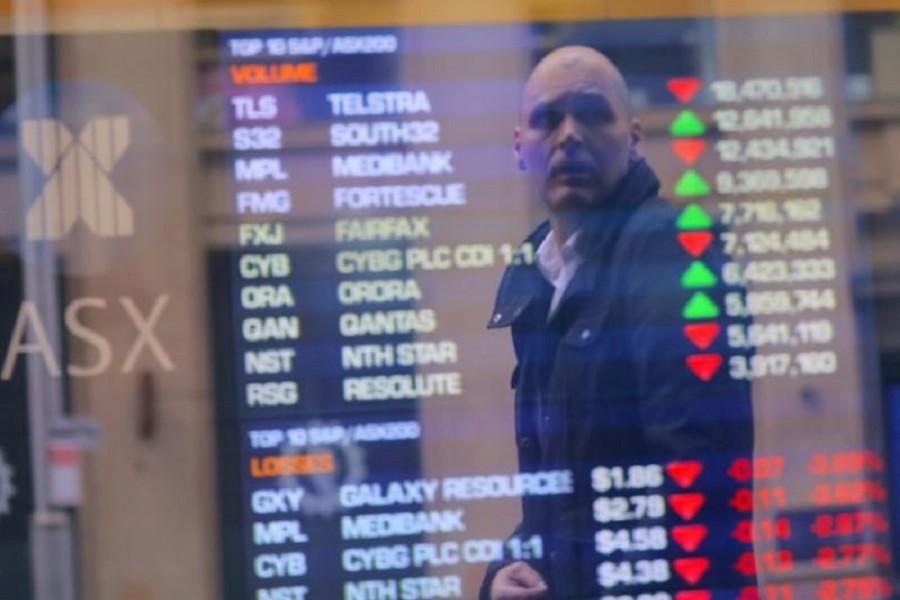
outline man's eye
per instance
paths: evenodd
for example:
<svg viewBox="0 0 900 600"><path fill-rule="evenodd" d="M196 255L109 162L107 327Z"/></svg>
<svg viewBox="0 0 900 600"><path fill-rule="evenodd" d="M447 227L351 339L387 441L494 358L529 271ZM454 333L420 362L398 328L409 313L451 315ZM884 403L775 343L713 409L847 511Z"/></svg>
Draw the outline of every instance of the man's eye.
<svg viewBox="0 0 900 600"><path fill-rule="evenodd" d="M529 120L529 124L532 128L541 129L552 129L560 122L560 116L558 112L550 110L540 110L532 113Z"/></svg>
<svg viewBox="0 0 900 600"><path fill-rule="evenodd" d="M608 122L613 119L610 111L602 107L596 106L598 107L586 107L579 111L576 118L581 122L587 124L600 124Z"/></svg>

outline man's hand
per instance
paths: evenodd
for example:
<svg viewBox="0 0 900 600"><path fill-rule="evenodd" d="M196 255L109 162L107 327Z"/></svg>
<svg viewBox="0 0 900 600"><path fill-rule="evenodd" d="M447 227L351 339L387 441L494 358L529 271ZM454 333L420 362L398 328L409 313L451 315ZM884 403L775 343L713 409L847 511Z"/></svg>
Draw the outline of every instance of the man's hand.
<svg viewBox="0 0 900 600"><path fill-rule="evenodd" d="M525 562L517 561L502 568L496 573L491 586L491 600L519 600L542 599L548 598L547 587L540 574Z"/></svg>

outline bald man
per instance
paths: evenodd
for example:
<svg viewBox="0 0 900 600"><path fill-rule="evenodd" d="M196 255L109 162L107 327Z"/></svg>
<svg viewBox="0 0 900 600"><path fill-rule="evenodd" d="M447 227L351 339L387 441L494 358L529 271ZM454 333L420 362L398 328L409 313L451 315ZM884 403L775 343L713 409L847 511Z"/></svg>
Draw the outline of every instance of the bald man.
<svg viewBox="0 0 900 600"><path fill-rule="evenodd" d="M514 131L515 160L546 209L547 219L524 242L537 249L536 264L512 266L504 274L489 324L491 328L510 327L517 361L511 381L515 391L515 420L520 471L571 473L571 484L566 492L522 497L522 521L513 535L528 547L527 555L510 556L490 566L480 592L481 600L544 598L595 598L612 593L630 593L639 589L600 573L600 562L654 558L654 554L619 551L601 557L594 539L599 529L674 524L666 517L656 521L637 518L634 506L627 506L623 515L596 513L598 497L666 492L659 482L632 489L633 484L597 482L595 467L638 466L642 473L661 473L664 465L679 458L715 462L746 454L752 446L752 418L747 385L730 381L724 368L707 383L685 367L686 356L697 352L683 333L685 319L681 312L689 297L680 281L692 258L678 245L675 223L679 212L658 197L660 182L639 151L643 131L632 111L623 75L604 55L588 47L560 47L537 64L524 87L519 122ZM658 563L641 590L671 590L674 580L668 564ZM717 538L709 545L724 553L730 549L725 530L713 528ZM715 242L704 258L714 270L724 259ZM719 524L724 510L710 503L708 512ZM721 338L705 351L727 354ZM711 574L704 583L731 584ZM722 289L707 290L708 294L721 302Z"/></svg>

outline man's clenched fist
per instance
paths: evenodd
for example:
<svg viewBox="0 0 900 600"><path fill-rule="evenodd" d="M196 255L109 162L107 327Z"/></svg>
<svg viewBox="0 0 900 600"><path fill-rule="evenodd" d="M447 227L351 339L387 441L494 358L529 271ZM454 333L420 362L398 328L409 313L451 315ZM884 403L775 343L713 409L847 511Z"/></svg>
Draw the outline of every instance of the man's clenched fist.
<svg viewBox="0 0 900 600"><path fill-rule="evenodd" d="M544 599L548 598L547 587L540 574L525 562L519 561L505 566L497 572L491 586L491 600L521 600Z"/></svg>

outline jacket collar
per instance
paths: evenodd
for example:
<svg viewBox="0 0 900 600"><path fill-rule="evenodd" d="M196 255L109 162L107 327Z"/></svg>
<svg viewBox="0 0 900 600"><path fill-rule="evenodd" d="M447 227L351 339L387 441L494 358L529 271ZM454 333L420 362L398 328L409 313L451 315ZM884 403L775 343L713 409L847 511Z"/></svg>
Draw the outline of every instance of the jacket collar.
<svg viewBox="0 0 900 600"><path fill-rule="evenodd" d="M651 168L642 157L633 162L608 202L595 210L579 229L576 251L584 261L561 299L560 306L570 298L579 296L594 289L594 273L607 260L626 221L638 206L648 199L658 195L660 182ZM507 268L500 283L494 308L487 328L499 328L509 326L522 314L529 305L543 294L548 294L549 285L539 271L536 264L514 265ZM532 252L519 253L524 256L534 256L534 252L550 231L549 221L544 221L531 233L521 246L531 246Z"/></svg>

